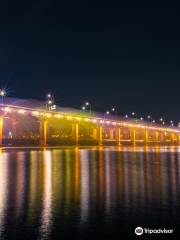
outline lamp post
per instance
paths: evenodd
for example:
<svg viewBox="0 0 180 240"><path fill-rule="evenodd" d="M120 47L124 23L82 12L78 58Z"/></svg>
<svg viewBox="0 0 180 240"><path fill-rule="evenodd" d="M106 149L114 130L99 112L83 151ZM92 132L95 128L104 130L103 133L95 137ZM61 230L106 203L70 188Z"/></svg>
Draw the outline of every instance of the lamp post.
<svg viewBox="0 0 180 240"><path fill-rule="evenodd" d="M90 102L86 102L85 105L85 106L89 107L89 111L91 115L92 107Z"/></svg>
<svg viewBox="0 0 180 240"><path fill-rule="evenodd" d="M104 120L105 119L105 115L106 116L110 115L110 112L111 111L107 110L104 115Z"/></svg>
<svg viewBox="0 0 180 240"><path fill-rule="evenodd" d="M170 123L170 127L171 125L173 128L174 124L174 123L171 119Z"/></svg>
<svg viewBox="0 0 180 240"><path fill-rule="evenodd" d="M85 103L81 108L84 112L88 106L89 108L89 112L91 115L92 110L91 112L92 108L91 110L91 104L89 102L85 102Z"/></svg>
<svg viewBox="0 0 180 240"><path fill-rule="evenodd" d="M52 96L49 92L47 95L48 100L49 99L53 97Z"/></svg>
<svg viewBox="0 0 180 240"><path fill-rule="evenodd" d="M152 118L150 114L149 116L148 114L147 119L150 120L151 124L155 122Z"/></svg>
<svg viewBox="0 0 180 240"><path fill-rule="evenodd" d="M162 118L160 118L160 123L163 125L167 124L166 123L164 119Z"/></svg>
<svg viewBox="0 0 180 240"><path fill-rule="evenodd" d="M152 121L152 117L149 115L148 114L147 119L148 119Z"/></svg>
<svg viewBox="0 0 180 240"><path fill-rule="evenodd" d="M111 110L113 114L114 112L117 116L117 108L116 107L112 107Z"/></svg>
<svg viewBox="0 0 180 240"><path fill-rule="evenodd" d="M161 116L160 120L161 124L163 122L163 118Z"/></svg>
<svg viewBox="0 0 180 240"><path fill-rule="evenodd" d="M135 116L135 121L137 121L137 114L134 112L131 113L134 118Z"/></svg>
<svg viewBox="0 0 180 240"><path fill-rule="evenodd" d="M48 108L48 110L51 110L51 107L53 103L52 100L48 100L47 102Z"/></svg>
<svg viewBox="0 0 180 240"><path fill-rule="evenodd" d="M4 97L6 96L6 91L4 89L0 89L0 90L1 103L3 104Z"/></svg>
<svg viewBox="0 0 180 240"><path fill-rule="evenodd" d="M3 117L4 113L4 111L0 116L0 146L2 146L3 142L3 127L4 123L3 125L4 119L4 115ZM6 91L2 89L0 91L1 103L3 106L3 101L6 94Z"/></svg>
<svg viewBox="0 0 180 240"><path fill-rule="evenodd" d="M56 109L56 105L52 104L54 103L54 99L52 95L49 93L47 94L46 107L48 110L52 110Z"/></svg>

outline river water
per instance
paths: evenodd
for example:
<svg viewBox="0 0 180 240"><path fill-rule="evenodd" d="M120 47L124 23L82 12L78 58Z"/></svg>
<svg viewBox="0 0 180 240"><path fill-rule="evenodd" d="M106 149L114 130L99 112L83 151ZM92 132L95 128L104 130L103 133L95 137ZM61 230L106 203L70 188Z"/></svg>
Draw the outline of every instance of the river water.
<svg viewBox="0 0 180 240"><path fill-rule="evenodd" d="M129 237L135 236L134 229L138 226L149 228L163 228L174 229L174 234L179 235L180 207L180 148L176 147L109 147L105 148L87 148L33 149L14 148L2 149L0 153L0 240L9 239L27 240L54 239L114 239L115 237L120 240L123 235Z"/></svg>

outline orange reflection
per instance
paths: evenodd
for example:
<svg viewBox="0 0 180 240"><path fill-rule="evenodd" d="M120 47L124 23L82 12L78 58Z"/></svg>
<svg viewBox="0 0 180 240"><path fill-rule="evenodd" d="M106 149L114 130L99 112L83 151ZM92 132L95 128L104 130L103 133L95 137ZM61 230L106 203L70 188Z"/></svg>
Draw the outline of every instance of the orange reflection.
<svg viewBox="0 0 180 240"><path fill-rule="evenodd" d="M38 155L39 155L37 151L31 151L30 154L30 166L29 173L30 171L29 180L29 220L31 220L32 221L35 214L38 209L38 196L40 191L39 185L40 187L40 182L38 177L39 173L38 162Z"/></svg>
<svg viewBox="0 0 180 240"><path fill-rule="evenodd" d="M8 169L7 164L8 166L7 158L8 160L8 154L1 151L0 154L0 239L3 239L3 234L5 230L5 219L7 207L8 193Z"/></svg>
<svg viewBox="0 0 180 240"><path fill-rule="evenodd" d="M15 178L16 184L16 188L15 195L16 193L15 202L16 206L15 211L15 218L18 218L19 214L21 213L22 207L24 203L24 198L22 198L23 193L24 195L26 181L25 180L26 178L25 173L26 175L24 163L25 159L25 152L18 152L16 156L17 156L17 160L16 165L17 163L16 170Z"/></svg>
<svg viewBox="0 0 180 240"><path fill-rule="evenodd" d="M42 175L43 177L42 182L43 180L42 192L43 198L41 218L40 235L42 239L47 239L49 235L51 230L52 216L52 157L51 153L52 154L50 150L47 150L43 151L43 164Z"/></svg>
<svg viewBox="0 0 180 240"><path fill-rule="evenodd" d="M81 173L81 184L80 201L80 205L81 217L81 221L84 222L87 220L88 216L89 206L89 202L90 186L89 173L90 175L89 168L88 163L89 165L88 156L88 151L82 150L80 152Z"/></svg>
<svg viewBox="0 0 180 240"><path fill-rule="evenodd" d="M79 198L79 194L80 178L80 171L79 156L79 149L77 148L75 148L75 200L77 203Z"/></svg>

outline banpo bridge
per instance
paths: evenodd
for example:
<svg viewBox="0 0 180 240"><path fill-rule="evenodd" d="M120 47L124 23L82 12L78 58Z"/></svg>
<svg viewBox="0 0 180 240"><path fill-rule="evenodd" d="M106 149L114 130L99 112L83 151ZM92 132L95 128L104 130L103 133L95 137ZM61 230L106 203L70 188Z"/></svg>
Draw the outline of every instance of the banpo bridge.
<svg viewBox="0 0 180 240"><path fill-rule="evenodd" d="M162 144L164 145L169 144L176 145L180 144L180 129L175 127L170 127L139 120L135 119L126 119L122 117L114 116L108 116L98 113L94 113L88 114L74 109L58 107L56 110L51 111L47 110L44 103L38 101L32 100L15 99L11 98L5 98L0 104L0 146L12 145L16 146L25 145L47 146L80 145L100 145L143 144Z"/></svg>

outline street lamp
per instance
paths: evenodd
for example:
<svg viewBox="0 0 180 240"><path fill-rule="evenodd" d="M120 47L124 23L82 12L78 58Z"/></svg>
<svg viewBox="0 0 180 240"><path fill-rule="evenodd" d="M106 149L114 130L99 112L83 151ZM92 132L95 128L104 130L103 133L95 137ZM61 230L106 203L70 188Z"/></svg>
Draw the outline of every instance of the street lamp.
<svg viewBox="0 0 180 240"><path fill-rule="evenodd" d="M3 104L3 100L6 95L6 91L4 89L0 89L0 94L1 100L1 104Z"/></svg>
<svg viewBox="0 0 180 240"><path fill-rule="evenodd" d="M155 123L152 121L154 121L150 115L149 116L148 114L147 119L151 121L151 123Z"/></svg>
<svg viewBox="0 0 180 240"><path fill-rule="evenodd" d="M106 115L110 115L110 111L108 109L103 115L104 120L106 117Z"/></svg>
<svg viewBox="0 0 180 240"><path fill-rule="evenodd" d="M170 126L174 126L174 123L171 119L170 124Z"/></svg>
<svg viewBox="0 0 180 240"><path fill-rule="evenodd" d="M160 121L162 125L165 125L165 120L162 118L160 118Z"/></svg>
<svg viewBox="0 0 180 240"><path fill-rule="evenodd" d="M48 110L55 110L56 109L56 105L53 105L54 101L53 97L49 92L46 96L47 98L46 102L46 106Z"/></svg>
<svg viewBox="0 0 180 240"><path fill-rule="evenodd" d="M86 110L86 107L84 106L83 105L82 110Z"/></svg>
<svg viewBox="0 0 180 240"><path fill-rule="evenodd" d="M90 115L91 113L91 103L90 102L86 102L85 105L85 106L89 107Z"/></svg>
<svg viewBox="0 0 180 240"><path fill-rule="evenodd" d="M135 116L135 121L137 121L137 114L134 112L131 113L134 118Z"/></svg>
<svg viewBox="0 0 180 240"><path fill-rule="evenodd" d="M0 91L0 96L3 97L6 95L6 91L2 89Z"/></svg>
<svg viewBox="0 0 180 240"><path fill-rule="evenodd" d="M51 105L52 107L53 101L52 100L48 100L47 102L48 108L48 110L51 110Z"/></svg>
<svg viewBox="0 0 180 240"><path fill-rule="evenodd" d="M144 120L142 116L140 119L142 122Z"/></svg>
<svg viewBox="0 0 180 240"><path fill-rule="evenodd" d="M117 108L116 107L112 107L111 110L111 111L117 115Z"/></svg>
<svg viewBox="0 0 180 240"><path fill-rule="evenodd" d="M47 98L52 98L52 96L49 92L47 95Z"/></svg>
<svg viewBox="0 0 180 240"><path fill-rule="evenodd" d="M127 113L125 116L126 120L128 117Z"/></svg>
<svg viewBox="0 0 180 240"><path fill-rule="evenodd" d="M52 104L52 100L48 100L48 104L51 105Z"/></svg>

